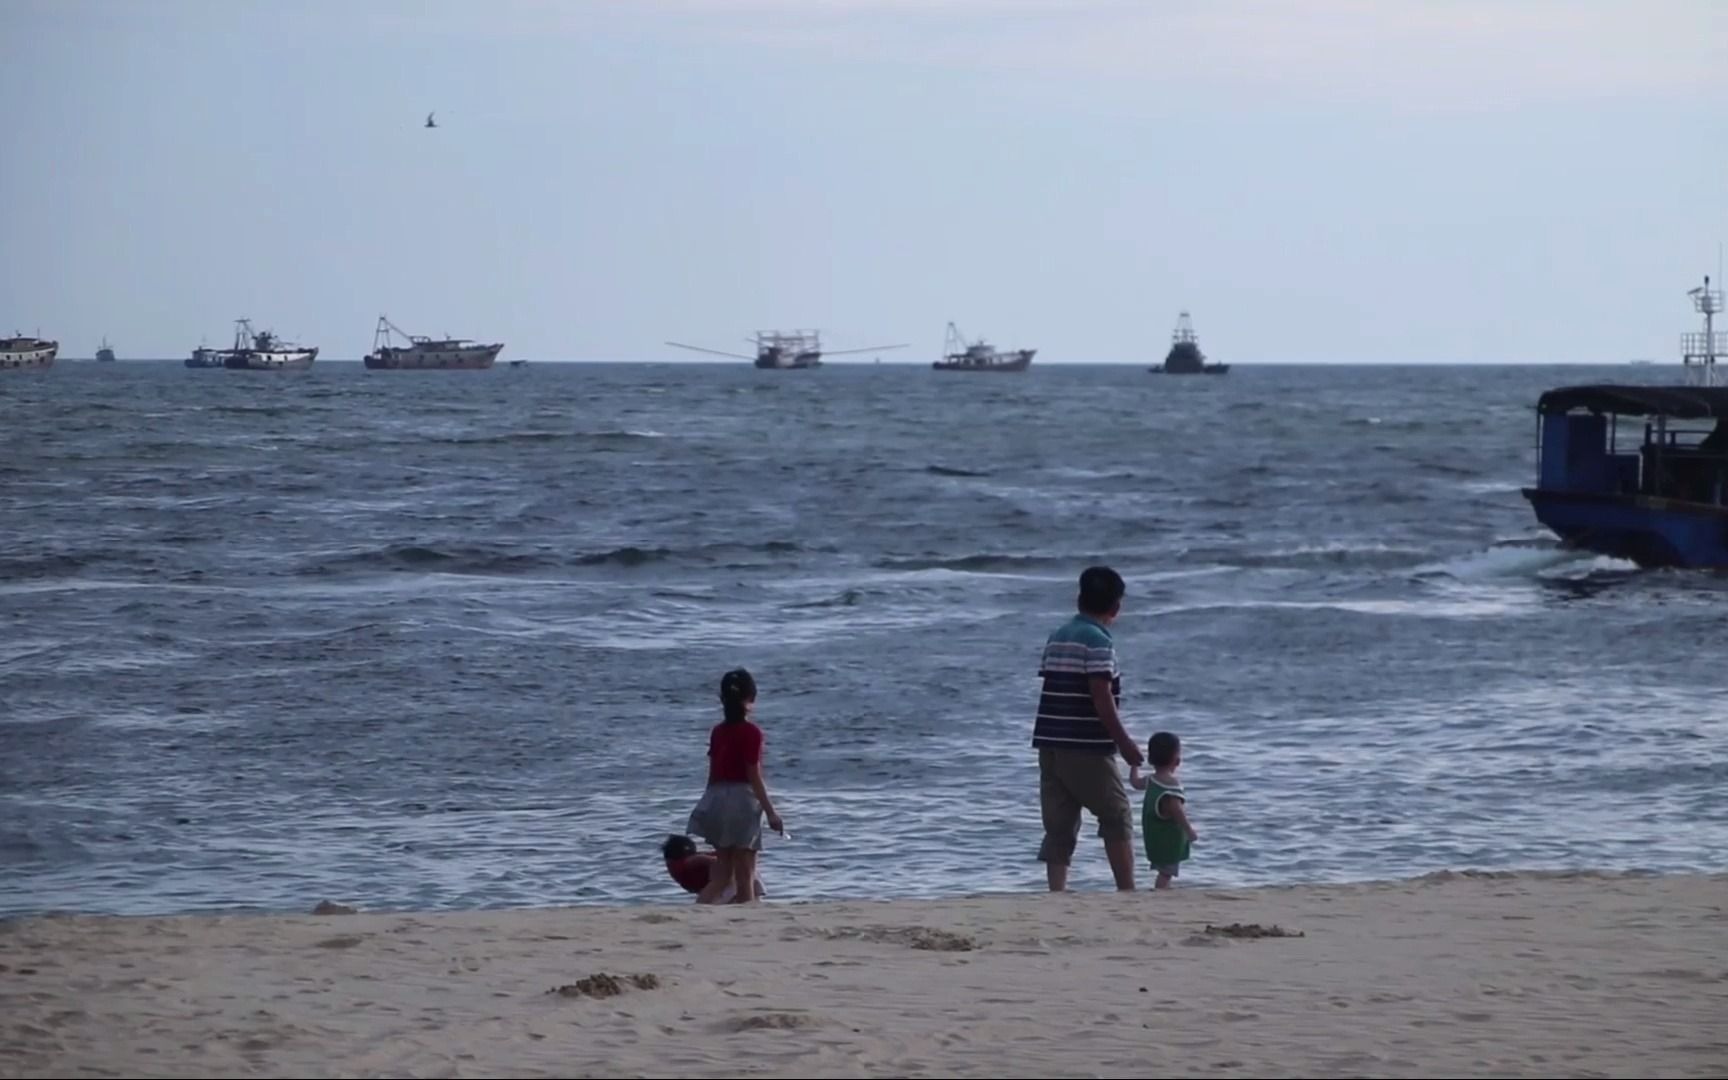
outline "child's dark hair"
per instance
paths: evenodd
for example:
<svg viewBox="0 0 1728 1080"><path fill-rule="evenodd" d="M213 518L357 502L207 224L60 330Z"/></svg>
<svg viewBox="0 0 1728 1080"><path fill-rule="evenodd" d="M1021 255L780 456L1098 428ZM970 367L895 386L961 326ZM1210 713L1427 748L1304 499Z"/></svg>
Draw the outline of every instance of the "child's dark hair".
<svg viewBox="0 0 1728 1080"><path fill-rule="evenodd" d="M746 717L745 707L747 703L754 701L757 695L756 684L751 674L742 667L725 673L721 681L719 695L724 711L724 723L741 723Z"/></svg>
<svg viewBox="0 0 1728 1080"><path fill-rule="evenodd" d="M1175 761L1180 751L1180 740L1176 734L1169 732L1157 732L1149 740L1147 750L1147 759L1154 769L1163 770Z"/></svg>
<svg viewBox="0 0 1728 1080"><path fill-rule="evenodd" d="M696 853L696 846L693 840L688 836L676 834L669 834L662 846L662 853L664 858L669 861L685 858Z"/></svg>
<svg viewBox="0 0 1728 1080"><path fill-rule="evenodd" d="M1078 604L1079 610L1088 615L1106 616L1111 614L1117 607L1125 593L1125 583L1121 576L1111 568L1104 566L1092 566L1080 575Z"/></svg>

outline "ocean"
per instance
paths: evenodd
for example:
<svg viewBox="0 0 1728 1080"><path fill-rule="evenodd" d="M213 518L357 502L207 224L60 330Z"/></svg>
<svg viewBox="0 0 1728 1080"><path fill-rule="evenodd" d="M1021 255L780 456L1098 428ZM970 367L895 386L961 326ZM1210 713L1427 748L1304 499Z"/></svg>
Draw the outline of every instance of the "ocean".
<svg viewBox="0 0 1728 1080"><path fill-rule="evenodd" d="M0 912L302 911L324 898L371 908L429 909L685 901L657 857L700 793L720 674L740 664L756 673L769 779L792 836L768 840L762 874L773 899L932 896L1041 889L1036 764L1029 740L1042 638L1072 612L1077 574L1094 561L1116 566L1130 586L1117 632L1129 729L1179 732L1198 843L1184 884L1241 885L1390 878L1465 867L1718 872L1728 866L1728 718L1722 661L1728 582L1559 551L1518 493L1533 478L1536 395L1562 383L1650 378L1637 368L1237 366L1224 378L1150 376L1143 367L1037 365L1025 376L947 374L884 364L767 373L742 365L537 365L482 373L379 373L325 361L304 375L187 370L176 364L69 365L0 382ZM1073 868L1076 888L1107 888L1107 865L1089 826Z"/></svg>

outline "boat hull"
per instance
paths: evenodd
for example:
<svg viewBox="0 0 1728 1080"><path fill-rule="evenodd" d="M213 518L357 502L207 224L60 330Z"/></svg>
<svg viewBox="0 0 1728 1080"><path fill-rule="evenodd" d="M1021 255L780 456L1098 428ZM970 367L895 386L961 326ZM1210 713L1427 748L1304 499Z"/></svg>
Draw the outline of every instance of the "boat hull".
<svg viewBox="0 0 1728 1080"><path fill-rule="evenodd" d="M1004 358L983 363L970 363L963 360L948 360L933 362L932 369L939 371L991 372L1026 372L1037 350L1028 349L1000 355Z"/></svg>
<svg viewBox="0 0 1728 1080"><path fill-rule="evenodd" d="M58 343L36 339L15 339L7 342L0 342L0 370L32 370L43 371L51 368L56 360Z"/></svg>
<svg viewBox="0 0 1728 1080"><path fill-rule="evenodd" d="M1569 546L1627 560L1646 568L1728 569L1728 507L1643 495L1608 494L1527 488L1522 490L1538 520Z"/></svg>
<svg viewBox="0 0 1728 1080"><path fill-rule="evenodd" d="M289 350L242 350L228 352L223 359L223 367L233 370L279 371L308 369L315 360L319 350L313 348Z"/></svg>
<svg viewBox="0 0 1728 1080"><path fill-rule="evenodd" d="M821 353L809 352L791 356L781 355L759 355L755 361L755 368L768 370L803 370L821 367Z"/></svg>
<svg viewBox="0 0 1728 1080"><path fill-rule="evenodd" d="M1207 364L1197 369L1182 368L1172 369L1165 367L1154 367L1149 369L1151 373L1157 374L1180 375L1219 375L1226 374L1229 370L1230 364Z"/></svg>
<svg viewBox="0 0 1728 1080"><path fill-rule="evenodd" d="M504 345L500 343L493 345L444 349L432 348L428 349L384 347L365 357L365 368L375 370L485 370L493 367Z"/></svg>

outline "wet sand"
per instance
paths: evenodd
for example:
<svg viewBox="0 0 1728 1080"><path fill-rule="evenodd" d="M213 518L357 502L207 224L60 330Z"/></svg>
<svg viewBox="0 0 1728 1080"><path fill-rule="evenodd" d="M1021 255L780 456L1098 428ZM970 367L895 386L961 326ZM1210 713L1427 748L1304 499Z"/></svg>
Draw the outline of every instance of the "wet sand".
<svg viewBox="0 0 1728 1080"><path fill-rule="evenodd" d="M1441 874L1404 882L1343 886L839 904L173 918L31 918L0 923L0 1076L309 1077L656 1076L1720 1076L1728 1073L1728 878Z"/></svg>

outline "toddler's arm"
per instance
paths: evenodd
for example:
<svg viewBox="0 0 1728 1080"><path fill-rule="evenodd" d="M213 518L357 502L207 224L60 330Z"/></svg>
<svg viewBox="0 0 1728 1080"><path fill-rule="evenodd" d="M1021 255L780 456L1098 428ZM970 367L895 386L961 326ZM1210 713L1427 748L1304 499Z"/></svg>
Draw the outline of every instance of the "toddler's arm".
<svg viewBox="0 0 1728 1080"><path fill-rule="evenodd" d="M1129 778L1129 783L1136 791L1145 791L1149 785L1149 778L1141 774L1139 765L1134 765L1130 767Z"/></svg>
<svg viewBox="0 0 1728 1080"><path fill-rule="evenodd" d="M1197 833L1190 823L1186 812L1184 799L1171 795L1164 795L1161 800L1160 810L1167 819L1174 820L1181 826L1190 842L1197 840Z"/></svg>

